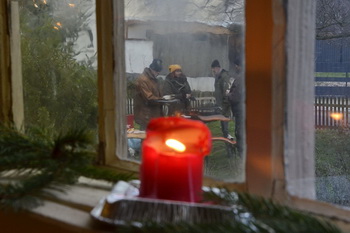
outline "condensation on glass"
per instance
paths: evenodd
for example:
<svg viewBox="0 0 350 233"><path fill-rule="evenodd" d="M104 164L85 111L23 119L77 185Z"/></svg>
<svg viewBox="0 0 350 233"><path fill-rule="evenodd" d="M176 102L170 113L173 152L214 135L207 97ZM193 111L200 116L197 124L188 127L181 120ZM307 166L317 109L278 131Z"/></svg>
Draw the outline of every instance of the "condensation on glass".
<svg viewBox="0 0 350 233"><path fill-rule="evenodd" d="M244 1L192 0L166 1L162 0L125 0L125 56L127 87L127 132L128 150L127 159L140 161L142 154L141 147L145 124L150 118L159 116L155 109L154 105L158 105L163 116L171 116L175 115L204 122L210 128L213 138L213 148L211 154L206 157L204 170L205 175L223 180L240 182L244 181L245 147L244 64ZM139 95L144 92L137 81L141 74L145 73L146 80L150 78L148 74L151 66L157 70L158 67L152 64L153 59L161 59L163 68L156 74L157 84L148 83L156 88L151 92L154 99L141 98L141 104ZM212 72L212 63L214 59L218 61L221 68L227 71L227 77L219 75L215 78ZM229 102L228 97L234 91L233 102ZM176 76L174 71L181 68L182 73ZM231 85L235 86L230 93ZM234 108L232 113L231 104Z"/></svg>

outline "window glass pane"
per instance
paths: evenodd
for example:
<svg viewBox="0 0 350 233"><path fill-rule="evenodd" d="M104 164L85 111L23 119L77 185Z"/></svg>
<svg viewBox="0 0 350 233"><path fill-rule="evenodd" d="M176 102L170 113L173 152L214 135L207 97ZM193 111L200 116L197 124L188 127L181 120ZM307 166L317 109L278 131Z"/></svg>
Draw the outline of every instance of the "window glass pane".
<svg viewBox="0 0 350 233"><path fill-rule="evenodd" d="M176 115L203 122L209 126L213 136L213 151L206 159L205 171L206 175L221 179L233 181L244 181L245 135L244 124L245 120L244 105L244 60L243 48L244 34L244 1L192 0L180 0L176 1L162 0L125 0L125 53L127 88L127 121L129 152L127 158L139 161L143 155L140 149L142 139L135 138L135 133L143 135L149 119L161 116L172 116Z"/></svg>
<svg viewBox="0 0 350 233"><path fill-rule="evenodd" d="M11 2L11 12L19 17L19 25L12 25L12 29L19 26L21 38L21 58L24 101L24 127L39 127L50 132L59 132L78 127L90 129L96 131L97 127L97 56L95 8L95 2L91 0L23 0Z"/></svg>
<svg viewBox="0 0 350 233"><path fill-rule="evenodd" d="M350 89L349 85L350 79L350 41L349 37L350 23L348 12L350 8L350 2L342 0L337 1L317 0L316 23L316 30L315 65L316 69L315 78L315 126L316 130L315 134L316 190L317 199L336 204L346 206L350 206L350 195L349 191L350 187L350 150L349 141L350 137L349 130L349 103Z"/></svg>

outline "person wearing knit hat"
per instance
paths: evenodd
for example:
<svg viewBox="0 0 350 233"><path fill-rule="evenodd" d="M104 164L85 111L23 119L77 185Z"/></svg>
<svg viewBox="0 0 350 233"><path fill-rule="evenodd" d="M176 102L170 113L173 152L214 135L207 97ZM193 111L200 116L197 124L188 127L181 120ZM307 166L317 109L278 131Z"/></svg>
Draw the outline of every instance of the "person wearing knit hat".
<svg viewBox="0 0 350 233"><path fill-rule="evenodd" d="M213 75L215 79L214 86L214 96L216 100L216 105L220 108L222 115L223 115L228 118L231 116L231 111L230 104L228 99L228 95L231 85L231 79L229 74L226 70L221 68L219 61L216 58L211 64L211 68ZM224 137L229 139L233 139L233 138L229 133L229 122L225 121L221 121L221 129Z"/></svg>
<svg viewBox="0 0 350 233"><path fill-rule="evenodd" d="M215 59L212 63L211 66L211 68L219 67L220 68L221 67L219 61Z"/></svg>
<svg viewBox="0 0 350 233"><path fill-rule="evenodd" d="M169 72L172 73L176 71L177 70L182 71L182 67L181 66L177 64L172 64L174 65L170 65L169 68Z"/></svg>
<svg viewBox="0 0 350 233"><path fill-rule="evenodd" d="M178 100L178 102L170 105L168 113L169 116L180 114L184 114L190 107L191 89L186 77L182 71L182 67L177 64L173 64L168 67L170 73L166 77L162 89L162 94L165 96L169 96L169 95Z"/></svg>
<svg viewBox="0 0 350 233"><path fill-rule="evenodd" d="M136 79L135 84L134 109L134 118L136 123L140 125L140 130L145 130L147 126L150 119L162 116L162 105L156 100L161 100L162 98L160 87L160 83L157 78L162 69L162 59L153 59L152 63L148 67L144 68L143 73Z"/></svg>
<svg viewBox="0 0 350 233"><path fill-rule="evenodd" d="M162 68L162 60L158 59L154 59L150 65L149 68L153 70L154 71L159 72L157 73L161 72Z"/></svg>

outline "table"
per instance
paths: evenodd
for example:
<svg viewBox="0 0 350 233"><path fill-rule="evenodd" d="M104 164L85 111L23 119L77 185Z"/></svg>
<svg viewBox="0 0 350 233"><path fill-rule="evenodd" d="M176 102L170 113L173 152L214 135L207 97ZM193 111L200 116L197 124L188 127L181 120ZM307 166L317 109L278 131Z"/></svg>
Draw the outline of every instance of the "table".
<svg viewBox="0 0 350 233"><path fill-rule="evenodd" d="M169 105L171 104L180 102L180 100L178 99L168 99L170 100L162 99L158 99L160 100L155 100L155 102L160 103L163 105L162 108L163 114L164 116L168 116L169 110Z"/></svg>

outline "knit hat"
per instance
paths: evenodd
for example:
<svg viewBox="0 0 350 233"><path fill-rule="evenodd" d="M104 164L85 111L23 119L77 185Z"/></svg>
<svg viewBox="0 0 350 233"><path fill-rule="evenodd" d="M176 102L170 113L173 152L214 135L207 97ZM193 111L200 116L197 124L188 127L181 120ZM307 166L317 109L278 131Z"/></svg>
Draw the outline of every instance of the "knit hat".
<svg viewBox="0 0 350 233"><path fill-rule="evenodd" d="M162 60L160 59L154 59L150 65L149 68L157 72L160 72L162 69Z"/></svg>
<svg viewBox="0 0 350 233"><path fill-rule="evenodd" d="M217 67L221 67L218 60L214 60L211 65L211 68Z"/></svg>
<svg viewBox="0 0 350 233"><path fill-rule="evenodd" d="M182 67L180 65L176 64L173 64L169 66L169 72L171 73L177 70L182 70Z"/></svg>

